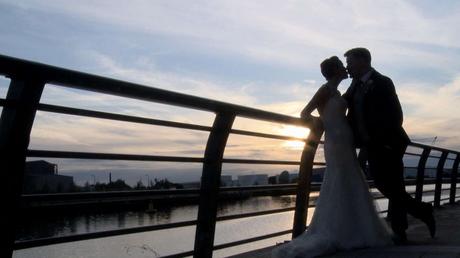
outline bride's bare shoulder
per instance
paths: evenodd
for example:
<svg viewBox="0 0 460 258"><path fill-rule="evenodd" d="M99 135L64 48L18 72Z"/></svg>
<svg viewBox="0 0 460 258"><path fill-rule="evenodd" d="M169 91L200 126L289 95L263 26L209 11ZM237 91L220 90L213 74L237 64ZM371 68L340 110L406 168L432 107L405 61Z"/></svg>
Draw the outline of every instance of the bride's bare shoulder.
<svg viewBox="0 0 460 258"><path fill-rule="evenodd" d="M330 87L327 86L327 83L326 83L321 86L320 86L315 95L316 95L320 100L325 101L330 97L331 97L333 92L331 91Z"/></svg>
<svg viewBox="0 0 460 258"><path fill-rule="evenodd" d="M323 85L319 87L316 94L319 95L327 95L329 92L329 87L327 87L327 84L323 84Z"/></svg>

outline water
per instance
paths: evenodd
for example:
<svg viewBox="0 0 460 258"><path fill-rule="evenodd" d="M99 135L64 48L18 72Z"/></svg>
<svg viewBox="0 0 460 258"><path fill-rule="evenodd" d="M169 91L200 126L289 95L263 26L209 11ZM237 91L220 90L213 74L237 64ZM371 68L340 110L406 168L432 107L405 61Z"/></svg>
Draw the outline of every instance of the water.
<svg viewBox="0 0 460 258"><path fill-rule="evenodd" d="M138 257L156 257L193 250L195 226L133 234L89 240L46 246L15 251L13 258L23 258L86 257L111 257L115 258ZM39 237L59 236L148 225L154 225L196 219L197 211L197 205L184 206L159 209L155 213L139 212L123 212L80 214L48 217L40 217L33 220L24 221L23 226L19 233L19 239L27 239ZM294 211L282 213L218 222L216 228L215 245L276 232L292 228ZM295 196L285 196L269 197L254 197L246 200L230 202L220 206L218 212L218 216L292 207L295 205ZM213 257L223 257L268 246L290 239L290 234L281 236L234 247L215 251ZM377 201L378 210L386 210L387 206L386 198ZM424 195L424 201L433 201L433 194ZM314 209L309 208L307 223L311 220ZM434 186L425 186L425 190L434 189ZM441 198L448 197L448 191L446 191ZM414 191L414 187L410 186L407 190ZM446 189L449 185L444 185L442 189ZM312 193L313 197L318 193Z"/></svg>

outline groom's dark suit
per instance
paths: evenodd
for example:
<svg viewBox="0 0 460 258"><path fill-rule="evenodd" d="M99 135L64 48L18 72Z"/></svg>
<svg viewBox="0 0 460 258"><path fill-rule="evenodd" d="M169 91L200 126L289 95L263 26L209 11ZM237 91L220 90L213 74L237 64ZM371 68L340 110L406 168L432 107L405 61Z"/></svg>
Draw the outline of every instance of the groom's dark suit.
<svg viewBox="0 0 460 258"><path fill-rule="evenodd" d="M431 211L429 205L415 200L405 191L403 156L407 146L410 141L402 126L403 114L393 83L390 78L384 76L372 69L364 82L359 78L354 79L344 96L348 104L348 112L347 117L354 133L355 144L357 148L363 148L367 150L368 154L369 170L379 191L391 201L391 223L394 233L404 235L407 228L407 213L424 220Z"/></svg>

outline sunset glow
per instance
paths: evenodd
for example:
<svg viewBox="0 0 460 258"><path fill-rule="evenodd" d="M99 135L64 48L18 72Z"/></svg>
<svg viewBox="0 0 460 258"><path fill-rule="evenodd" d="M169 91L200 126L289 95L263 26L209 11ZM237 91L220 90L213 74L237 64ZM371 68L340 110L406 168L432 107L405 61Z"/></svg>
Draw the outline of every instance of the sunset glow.
<svg viewBox="0 0 460 258"><path fill-rule="evenodd" d="M282 130L281 128L279 133L286 136L290 136L298 138L306 138L308 135L310 130L307 128L298 127L292 126L283 126ZM283 147L290 149L300 150L303 149L305 143L301 141L291 140L293 141L287 141L283 142Z"/></svg>

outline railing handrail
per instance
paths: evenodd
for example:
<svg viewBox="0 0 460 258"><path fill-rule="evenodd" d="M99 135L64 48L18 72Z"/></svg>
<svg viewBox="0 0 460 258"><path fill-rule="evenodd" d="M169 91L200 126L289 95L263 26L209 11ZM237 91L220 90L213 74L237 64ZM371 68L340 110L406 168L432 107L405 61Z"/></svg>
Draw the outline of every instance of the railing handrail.
<svg viewBox="0 0 460 258"><path fill-rule="evenodd" d="M9 77L23 77L32 76L35 78L40 78L43 82L58 85L113 95L141 100L174 105L212 112L231 112L238 116L273 122L286 123L309 127L309 123L305 120L300 118L244 106L176 92L152 87L144 85L91 74L58 67L45 64L2 55L0 55L0 74Z"/></svg>
<svg viewBox="0 0 460 258"><path fill-rule="evenodd" d="M446 152L454 154L460 154L460 152L458 151L449 149L436 146L424 144L416 142L411 141L409 145L410 146L422 148L428 148L432 150L443 152ZM441 157L432 156L431 157L435 158L439 158Z"/></svg>

